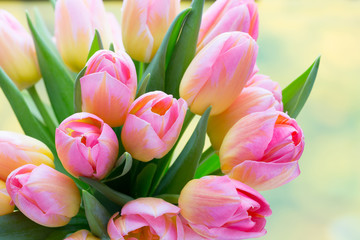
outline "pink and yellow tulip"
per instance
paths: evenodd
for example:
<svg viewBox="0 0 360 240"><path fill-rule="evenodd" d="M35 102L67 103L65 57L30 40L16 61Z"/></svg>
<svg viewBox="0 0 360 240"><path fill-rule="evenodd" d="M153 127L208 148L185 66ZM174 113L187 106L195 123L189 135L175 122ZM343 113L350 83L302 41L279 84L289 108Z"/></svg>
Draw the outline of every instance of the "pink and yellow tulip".
<svg viewBox="0 0 360 240"><path fill-rule="evenodd" d="M252 0L218 0L210 6L208 10L204 13L201 24L200 29L197 48L199 52L203 48L214 38L222 33L234 31L239 31L249 33L250 36L256 40L258 36L258 27L259 23L258 18L258 12L256 3Z"/></svg>
<svg viewBox="0 0 360 240"><path fill-rule="evenodd" d="M84 230L80 230L72 234L63 240L99 240L101 239L96 237L87 230L82 229Z"/></svg>
<svg viewBox="0 0 360 240"><path fill-rule="evenodd" d="M115 133L110 126L105 123L98 117L89 113L76 113L64 120L56 130L55 141L57 151L59 158L67 171L76 177L82 176L92 178L101 179L105 177L113 167L117 159L118 151L118 141Z"/></svg>
<svg viewBox="0 0 360 240"><path fill-rule="evenodd" d="M11 199L11 198L7 192L5 182L1 180L0 181L0 216L2 216L10 213L13 212L14 208L14 204L12 204Z"/></svg>
<svg viewBox="0 0 360 240"><path fill-rule="evenodd" d="M136 99L130 107L129 113L122 130L121 138L126 151L130 153L135 159L146 162L151 160L154 158L160 158L170 151L177 139L181 130L187 109L187 103L182 99L177 100L171 96L159 91L153 91L145 94Z"/></svg>
<svg viewBox="0 0 360 240"><path fill-rule="evenodd" d="M126 50L133 59L143 62L150 62L158 49L169 27L176 16L179 12L180 8L180 0L124 0L122 8L122 24L121 26L124 46Z"/></svg>
<svg viewBox="0 0 360 240"><path fill-rule="evenodd" d="M87 67L85 74L80 80L82 103L82 111L92 113L100 117L108 124L112 127L115 127L123 125L129 107L134 100L137 87L137 79L135 67L130 57L123 51L114 52L105 50L99 50L89 60L86 65Z"/></svg>
<svg viewBox="0 0 360 240"><path fill-rule="evenodd" d="M186 100L192 112L198 114L203 114L208 107L212 105L211 115L216 115L226 110L239 95L253 71L257 55L258 47L255 41L247 33L237 32L229 32L220 35L214 39L204 48L197 54L188 67L184 75L180 85L180 96Z"/></svg>
<svg viewBox="0 0 360 240"><path fill-rule="evenodd" d="M294 119L290 118L287 114L271 110L263 112L258 112L250 114L242 118L229 130L224 139L219 152L221 166L221 170L230 177L240 181L258 190L266 190L278 187L296 178L300 173L298 162L304 148L304 141L303 132Z"/></svg>
<svg viewBox="0 0 360 240"><path fill-rule="evenodd" d="M25 135L13 132L4 131L0 131L0 180L6 181L7 176L15 169L26 164L32 164L36 165L45 164L51 167L54 167L54 157L52 153L45 144L36 139L30 137Z"/></svg>
<svg viewBox="0 0 360 240"><path fill-rule="evenodd" d="M180 214L187 220L190 227L198 234L202 236L206 239L216 239L220 240L224 239L231 240L235 240L253 238L262 236L267 232L264 228L266 223L265 217L271 215L271 210L267 202L257 191L238 181L230 179L228 176L208 176L200 179L194 179L187 183L181 192L179 199Z"/></svg>
<svg viewBox="0 0 360 240"><path fill-rule="evenodd" d="M184 239L184 232L181 220L178 215L180 209L177 207L161 199L155 198L139 198L126 204L121 211L121 217L118 212L112 216L108 224L108 234L112 240L137 239L167 239L171 240Z"/></svg>
<svg viewBox="0 0 360 240"><path fill-rule="evenodd" d="M41 77L39 70L34 44L32 38L25 28L21 25L17 19L5 10L0 9L0 66L13 81L20 90L27 88L35 84Z"/></svg>
<svg viewBox="0 0 360 240"><path fill-rule="evenodd" d="M107 19L111 29L113 42L115 50L115 52L116 52L120 51L125 52L125 49L123 45L122 36L121 27L114 14L109 12L107 12Z"/></svg>
<svg viewBox="0 0 360 240"><path fill-rule="evenodd" d="M6 188L12 200L20 211L26 216L37 223L49 227L58 227L66 225L77 213L79 211L81 199L79 191L73 180L69 177L44 164L37 166L31 164L27 164L13 171L9 176L6 182Z"/></svg>

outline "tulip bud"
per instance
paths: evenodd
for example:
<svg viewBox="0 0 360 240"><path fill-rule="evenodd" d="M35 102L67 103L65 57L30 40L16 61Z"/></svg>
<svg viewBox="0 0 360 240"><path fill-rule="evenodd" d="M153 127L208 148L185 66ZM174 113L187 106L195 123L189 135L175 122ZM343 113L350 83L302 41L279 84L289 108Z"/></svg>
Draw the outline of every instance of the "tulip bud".
<svg viewBox="0 0 360 240"><path fill-rule="evenodd" d="M214 149L219 150L222 142L226 134L233 125L240 119L251 113L256 112L265 111L274 107L276 103L276 101L272 93L265 89L258 87L245 87L240 94L230 106L223 112L217 115L211 116L208 121L208 125L207 132L210 139L212 145Z"/></svg>
<svg viewBox="0 0 360 240"><path fill-rule="evenodd" d="M35 47L31 36L13 15L4 10L0 9L0 66L13 81L20 90L27 88L35 84L41 77L36 56Z"/></svg>
<svg viewBox="0 0 360 240"><path fill-rule="evenodd" d="M210 6L208 10L204 13L201 24L199 34L197 51L199 51L214 38L222 33L234 31L239 31L248 33L250 36L256 40L258 36L258 27L259 23L258 18L258 12L256 3L252 0L218 0Z"/></svg>
<svg viewBox="0 0 360 240"><path fill-rule="evenodd" d="M54 157L52 153L45 144L36 139L30 137L25 135L12 132L4 131L0 131L0 180L5 181L7 177L11 172L17 168L26 164L32 164L36 165L45 164L49 166L54 168Z"/></svg>
<svg viewBox="0 0 360 240"><path fill-rule="evenodd" d="M76 113L65 119L56 130L55 141L57 151L59 158L67 171L76 177L82 176L99 179L103 179L113 167L116 161L118 153L118 141L115 133L110 126L103 122L101 119L94 115L89 113Z"/></svg>
<svg viewBox="0 0 360 240"><path fill-rule="evenodd" d="M9 176L6 182L6 188L12 200L20 211L26 216L36 223L49 227L57 227L66 225L77 213L79 211L81 200L79 191L73 180L69 177L44 164L37 166L31 164L27 164L13 171Z"/></svg>
<svg viewBox="0 0 360 240"><path fill-rule="evenodd" d="M91 234L88 230L80 230L72 234L63 240L100 240L100 239Z"/></svg>
<svg viewBox="0 0 360 240"><path fill-rule="evenodd" d="M239 95L249 77L252 73L257 55L258 47L256 43L247 33L237 32L230 32L221 34L213 40L195 56L186 71L180 84L180 96L186 100L192 112L198 114L203 114L208 107L212 105L211 115L215 115L225 111Z"/></svg>
<svg viewBox="0 0 360 240"><path fill-rule="evenodd" d="M126 151L130 153L135 159L146 162L151 160L154 158L160 158L169 152L175 143L180 133L187 109L187 103L182 99L178 100L160 91L153 91L145 94L136 99L130 107L129 113L127 117L121 133L121 138Z"/></svg>
<svg viewBox="0 0 360 240"><path fill-rule="evenodd" d="M115 50L115 52L121 51L125 52L125 49L123 45L122 38L121 28L114 14L109 12L107 14L107 19L112 33L112 37Z"/></svg>
<svg viewBox="0 0 360 240"><path fill-rule="evenodd" d="M179 12L180 8L180 0L124 0L122 8L122 33L124 46L126 50L133 59L143 62L150 62L157 51L169 27L176 16Z"/></svg>
<svg viewBox="0 0 360 240"><path fill-rule="evenodd" d="M104 46L109 46L112 39L112 34L109 26L105 9L102 0L57 0L55 10L55 35L57 47L66 65L75 72L79 72L84 67L94 35L96 29L98 30L101 36Z"/></svg>
<svg viewBox="0 0 360 240"><path fill-rule="evenodd" d="M283 111L282 94L282 90L279 83L274 81L270 79L270 77L265 75L259 74L255 74L247 81L246 86L247 87L262 87L260 88L266 89L272 93L275 98L276 102L275 105L275 109L279 111Z"/></svg>
<svg viewBox="0 0 360 240"><path fill-rule="evenodd" d="M98 116L112 127L121 126L124 122L129 107L134 100L137 87L137 79L135 67L130 57L124 52L120 51L117 53L105 50L100 50L93 55L86 64L87 68L84 76L80 79L82 103L82 111L92 113Z"/></svg>
<svg viewBox="0 0 360 240"><path fill-rule="evenodd" d="M222 171L230 177L240 181L258 190L266 190L278 187L290 181L298 176L300 172L298 164L298 160L303 152L304 144L303 132L294 119L290 118L287 114L271 110L264 112L258 112L250 114L240 119L228 132L225 137L221 146L219 154Z"/></svg>
<svg viewBox="0 0 360 240"><path fill-rule="evenodd" d="M171 240L184 239L184 232L181 221L178 215L180 209L177 207L161 199L155 198L139 198L128 203L121 209L121 217L118 212L114 214L109 221L107 229L111 239L167 239Z"/></svg>
<svg viewBox="0 0 360 240"><path fill-rule="evenodd" d="M2 216L13 212L14 210L14 204L11 203L11 199L9 195L6 190L6 186L4 181L0 180L0 216Z"/></svg>
<svg viewBox="0 0 360 240"><path fill-rule="evenodd" d="M220 239L235 240L253 238L262 236L267 232L264 228L266 222L265 217L271 215L271 210L267 202L258 192L242 183L231 179L227 176L207 176L200 179L194 179L187 183L180 194L179 201L180 213L188 222L189 226L196 232L207 239Z"/></svg>

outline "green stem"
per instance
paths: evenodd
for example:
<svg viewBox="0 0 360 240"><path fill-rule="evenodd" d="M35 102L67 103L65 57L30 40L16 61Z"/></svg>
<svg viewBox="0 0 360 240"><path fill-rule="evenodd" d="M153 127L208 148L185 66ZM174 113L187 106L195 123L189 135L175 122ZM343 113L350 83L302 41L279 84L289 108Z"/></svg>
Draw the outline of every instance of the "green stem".
<svg viewBox="0 0 360 240"><path fill-rule="evenodd" d="M207 160L215 153L215 150L211 145L206 151L202 153L199 163L199 165Z"/></svg>
<svg viewBox="0 0 360 240"><path fill-rule="evenodd" d="M35 86L31 86L31 87L27 89L27 90L40 113L46 125L50 132L52 137L55 137L55 133L56 125L52 118L50 116L39 96Z"/></svg>

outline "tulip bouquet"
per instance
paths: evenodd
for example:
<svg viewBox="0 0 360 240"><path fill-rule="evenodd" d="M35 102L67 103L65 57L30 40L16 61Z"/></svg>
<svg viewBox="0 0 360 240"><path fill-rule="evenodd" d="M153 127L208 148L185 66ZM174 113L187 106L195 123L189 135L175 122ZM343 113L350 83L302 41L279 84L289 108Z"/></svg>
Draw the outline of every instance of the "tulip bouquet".
<svg viewBox="0 0 360 240"><path fill-rule="evenodd" d="M29 32L8 12L0 9L0 85L26 135L0 130L0 239L167 239L213 239L234 240L258 237L265 235L266 217L272 214L269 204L258 191L274 189L299 176L299 160L304 148L304 135L295 119L306 102L315 80L319 63L319 58L299 77L283 90L266 75L261 75L257 66L258 9L254 0L217 0L203 14L204 0L193 0L190 7L180 11L180 0L123 0L120 25L115 16L106 11L101 0L53 0L55 20L54 37L47 28L39 12L35 11L33 17L27 16ZM48 96L39 96L34 84L41 78ZM197 127L189 134L183 134L190 124ZM206 136L210 138L211 146L204 148ZM50 105L43 102L44 97L48 97ZM184 139L185 144L179 144L179 138Z"/></svg>

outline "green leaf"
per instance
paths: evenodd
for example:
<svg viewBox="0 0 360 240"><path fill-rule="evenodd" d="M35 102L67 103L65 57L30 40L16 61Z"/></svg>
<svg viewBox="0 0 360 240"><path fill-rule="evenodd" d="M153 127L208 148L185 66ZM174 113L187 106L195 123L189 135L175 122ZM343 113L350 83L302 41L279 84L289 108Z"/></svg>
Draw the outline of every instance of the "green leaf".
<svg viewBox="0 0 360 240"><path fill-rule="evenodd" d="M102 182L107 182L112 181L119 178L123 176L130 171L132 164L133 161L131 155L127 152L126 152L122 155L121 155L116 164L114 168Z"/></svg>
<svg viewBox="0 0 360 240"><path fill-rule="evenodd" d="M153 196L156 198L160 198L170 203L174 204L178 204L178 202L179 194L160 194L162 195Z"/></svg>
<svg viewBox="0 0 360 240"><path fill-rule="evenodd" d="M56 5L56 0L49 0L53 8L54 10Z"/></svg>
<svg viewBox="0 0 360 240"><path fill-rule="evenodd" d="M191 10L190 8L184 10L179 14L177 16L172 23L167 32L156 54L144 73L141 82L141 84L149 73L151 74L149 81L147 85L147 92L157 90L165 91L165 74L167 66L175 46L175 43L180 33L182 25L184 20Z"/></svg>
<svg viewBox="0 0 360 240"><path fill-rule="evenodd" d="M156 164L152 163L148 163L137 176L136 181L136 183L134 187L134 195L137 197L145 197L147 196L150 189L153 177L157 167Z"/></svg>
<svg viewBox="0 0 360 240"><path fill-rule="evenodd" d="M144 94L145 92L146 94L146 89L150 79L150 75L152 74L148 73L145 77L141 83L141 84L137 91L136 98L137 98Z"/></svg>
<svg viewBox="0 0 360 240"><path fill-rule="evenodd" d="M219 157L217 154L213 154L213 155L204 161L200 163L200 164L196 171L195 178L197 178L197 179L210 174L219 169L220 169L220 162Z"/></svg>
<svg viewBox="0 0 360 240"><path fill-rule="evenodd" d="M90 59L93 54L99 50L100 50L104 49L100 34L98 31L99 30L95 30L94 38L93 39L89 52L87 59L88 60Z"/></svg>
<svg viewBox="0 0 360 240"><path fill-rule="evenodd" d="M122 206L126 204L128 202L133 200L133 198L127 195L116 191L112 189L104 184L92 179L84 177L79 177L81 178L79 179L88 184L93 188L102 194L111 201L115 203L120 206Z"/></svg>
<svg viewBox="0 0 360 240"><path fill-rule="evenodd" d="M81 87L80 80L84 75L86 71L87 67L86 65L79 73L76 78L75 80L74 91L74 112L82 112L82 102Z"/></svg>
<svg viewBox="0 0 360 240"><path fill-rule="evenodd" d="M20 91L16 86L0 67L0 86L9 102L23 130L26 135L33 137L43 142L54 152L55 150L54 140L50 138L46 128L44 128L34 116L31 112Z"/></svg>
<svg viewBox="0 0 360 240"><path fill-rule="evenodd" d="M113 52L115 52L115 48L113 43L110 43L109 50Z"/></svg>
<svg viewBox="0 0 360 240"><path fill-rule="evenodd" d="M166 75L165 92L171 94L176 98L179 98L179 86L182 78L187 68L194 57L195 56L197 43L201 21L203 8L204 4L204 0L193 0L191 6L191 11L186 19L180 35L172 53L169 64L166 70Z"/></svg>
<svg viewBox="0 0 360 240"><path fill-rule="evenodd" d="M209 107L202 116L197 125L192 135L188 141L184 148L176 160L170 168L162 180L155 192L155 195L168 193L169 194L179 194L181 190L185 185L189 181L193 179L202 153L205 141L207 125L208 118L212 107Z"/></svg>
<svg viewBox="0 0 360 240"><path fill-rule="evenodd" d="M73 113L73 99L74 83L69 73L63 63L59 60L54 52L48 47L46 43L38 32L35 28L27 12L26 15L29 27L31 31L34 41L38 60L40 69L46 88L51 104L58 121L60 122Z"/></svg>
<svg viewBox="0 0 360 240"><path fill-rule="evenodd" d="M320 55L309 68L299 77L290 84L282 91L284 108L284 112L287 112L292 118L296 118L300 112L309 96L315 81L317 74L320 62Z"/></svg>
<svg viewBox="0 0 360 240"><path fill-rule="evenodd" d="M67 235L76 231L80 229L88 229L86 218L83 216L79 215L73 218L67 225L63 227L51 228L42 226L37 224L26 217L22 213L18 211L4 216L0 216L0 240L7 240L11 239L22 240L31 240L38 239L53 240L64 239Z"/></svg>
<svg viewBox="0 0 360 240"><path fill-rule="evenodd" d="M82 197L84 204L85 211L86 217L90 227L92 233L99 237L103 239L105 238L109 238L108 234L107 233L107 225L109 220L111 216L108 212L96 198L86 191L84 189L82 192Z"/></svg>

